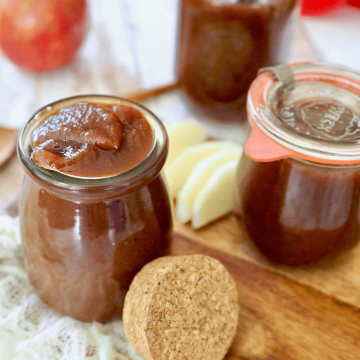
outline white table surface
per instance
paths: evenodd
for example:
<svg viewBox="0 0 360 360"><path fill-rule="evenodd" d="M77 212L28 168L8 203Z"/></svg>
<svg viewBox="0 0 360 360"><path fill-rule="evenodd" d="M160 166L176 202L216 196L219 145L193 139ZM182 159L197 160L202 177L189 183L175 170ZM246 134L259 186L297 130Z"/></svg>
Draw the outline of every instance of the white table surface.
<svg viewBox="0 0 360 360"><path fill-rule="evenodd" d="M74 62L69 66L53 73L43 74L32 74L21 71L0 54L0 125L11 127L19 127L40 107L60 98L80 94L95 93L121 95L170 83L175 80L175 63L177 24L179 0L89 0L90 18L90 26L87 38ZM292 47L290 61L313 60L318 59L304 38L302 34L298 32Z"/></svg>
<svg viewBox="0 0 360 360"><path fill-rule="evenodd" d="M143 89L148 89L173 82L175 78L177 23L179 8L179 0L89 0L90 24L88 35L75 61L69 66L56 72L38 75L23 72L11 63L0 53L0 125L11 127L19 127L40 107L60 98L79 94L94 93L122 95ZM348 5L328 15L320 17L308 17L301 19L292 47L289 61L309 61L324 60L360 68L360 9Z"/></svg>
<svg viewBox="0 0 360 360"><path fill-rule="evenodd" d="M345 65L359 72L360 72L360 8L346 5L330 13L320 17L304 17L302 20L302 28L314 50L323 61Z"/></svg>
<svg viewBox="0 0 360 360"><path fill-rule="evenodd" d="M89 0L90 24L88 35L75 61L69 66L58 71L41 75L26 73L20 70L4 57L0 54L0 125L11 127L19 127L40 107L58 99L72 95L94 93L120 95L171 82L175 77L174 68L175 58L176 21L178 0L155 0L159 5L155 5L153 1L145 0Z"/></svg>

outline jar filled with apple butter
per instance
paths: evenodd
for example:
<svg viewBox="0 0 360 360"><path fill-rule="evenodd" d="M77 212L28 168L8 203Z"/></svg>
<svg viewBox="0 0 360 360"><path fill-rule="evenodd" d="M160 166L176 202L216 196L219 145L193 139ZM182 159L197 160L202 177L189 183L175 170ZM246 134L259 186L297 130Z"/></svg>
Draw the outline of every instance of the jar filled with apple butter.
<svg viewBox="0 0 360 360"><path fill-rule="evenodd" d="M117 97L91 95L74 97L58 101L41 109L29 120L20 133L18 144L18 154L26 172L20 207L21 234L30 282L44 303L59 312L84 321L105 321L122 316L125 295L133 278L144 265L156 258L169 254L172 232L172 221L171 204L161 171L166 159L168 148L168 138L165 128L155 115L139 104Z"/></svg>
<svg viewBox="0 0 360 360"><path fill-rule="evenodd" d="M321 64L297 64L289 66L284 64L273 68L267 68L257 77L250 87L247 104L248 114L252 127L252 132L245 146L245 153L240 161L237 174L239 223L260 251L274 262L289 265L300 265L312 263L324 259L332 259L353 248L360 241L360 74L346 68Z"/></svg>
<svg viewBox="0 0 360 360"><path fill-rule="evenodd" d="M298 0L181 0L181 18L178 57L178 81L194 110L208 117L222 121L227 120L246 121L246 96L251 83L256 78L258 70L263 67L273 65L287 61L296 24Z"/></svg>

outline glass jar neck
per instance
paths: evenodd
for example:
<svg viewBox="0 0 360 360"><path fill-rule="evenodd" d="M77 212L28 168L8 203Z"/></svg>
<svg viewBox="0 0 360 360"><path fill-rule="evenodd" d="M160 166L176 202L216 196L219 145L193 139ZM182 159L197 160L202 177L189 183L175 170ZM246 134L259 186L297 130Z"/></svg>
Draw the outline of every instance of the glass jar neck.
<svg viewBox="0 0 360 360"><path fill-rule="evenodd" d="M26 174L40 186L52 192L64 197L81 199L104 198L109 198L131 192L145 185L158 175L162 168L166 160L168 149L168 137L164 126L158 118L151 112L141 105L126 99L111 96L93 95L84 95L64 99L45 106L32 116L22 129L19 135L17 148L18 156L24 167ZM118 175L102 178L87 178L73 177L57 171L52 171L36 165L31 159L31 154L33 150L31 137L34 129L52 113L57 110L75 103L84 101L108 105L127 105L136 109L142 113L152 128L154 140L152 148L146 158L133 168Z"/></svg>
<svg viewBox="0 0 360 360"><path fill-rule="evenodd" d="M283 89L282 83L269 71L260 74L251 86L248 96L248 113L250 118L258 127L267 136L285 148L318 162L355 163L360 163L360 74L343 67L317 63L311 64L306 63L290 65L294 75L295 82L293 89Z"/></svg>
<svg viewBox="0 0 360 360"><path fill-rule="evenodd" d="M308 167L308 166L315 167L321 169L333 169L342 170L340 169L349 170L360 171L360 164L331 164L316 162L304 159L298 158L287 158L281 160L286 161L293 163L301 164Z"/></svg>

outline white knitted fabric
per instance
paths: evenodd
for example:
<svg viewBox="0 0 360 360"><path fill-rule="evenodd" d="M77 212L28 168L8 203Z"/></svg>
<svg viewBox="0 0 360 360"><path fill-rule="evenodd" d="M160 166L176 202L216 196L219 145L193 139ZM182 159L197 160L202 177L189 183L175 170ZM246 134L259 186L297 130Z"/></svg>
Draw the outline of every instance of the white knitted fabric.
<svg viewBox="0 0 360 360"><path fill-rule="evenodd" d="M34 292L30 284L24 265L24 261L19 231L19 220L6 216L0 216L0 360L83 360L140 360L145 358L138 355L126 339L122 321L118 320L105 324L95 323L84 323L67 316L63 316L47 307Z"/></svg>

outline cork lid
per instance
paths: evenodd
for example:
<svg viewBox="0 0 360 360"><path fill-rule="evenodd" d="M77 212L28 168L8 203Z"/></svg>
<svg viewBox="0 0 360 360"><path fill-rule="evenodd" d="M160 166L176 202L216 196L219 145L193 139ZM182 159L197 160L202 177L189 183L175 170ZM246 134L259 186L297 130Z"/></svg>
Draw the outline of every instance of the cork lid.
<svg viewBox="0 0 360 360"><path fill-rule="evenodd" d="M257 161L270 161L281 158L296 157L323 163L360 163L360 74L343 67L321 64L285 64L272 68L265 68L254 81L249 91L248 100L248 114L254 130L246 146L246 151L249 157Z"/></svg>
<svg viewBox="0 0 360 360"><path fill-rule="evenodd" d="M146 265L135 277L126 296L123 315L124 326L128 339L135 349L148 360L161 360L165 359L182 360L188 359L195 360L222 360L230 347L236 333L239 310L237 288L234 280L224 266L217 260L208 256L199 255L170 256L159 258Z"/></svg>

